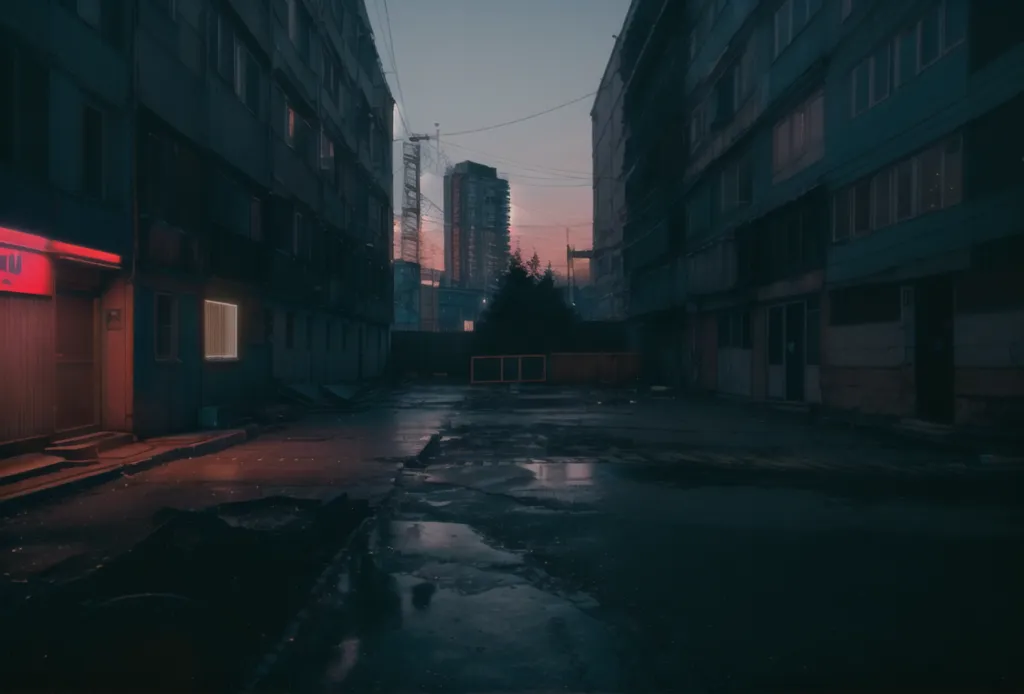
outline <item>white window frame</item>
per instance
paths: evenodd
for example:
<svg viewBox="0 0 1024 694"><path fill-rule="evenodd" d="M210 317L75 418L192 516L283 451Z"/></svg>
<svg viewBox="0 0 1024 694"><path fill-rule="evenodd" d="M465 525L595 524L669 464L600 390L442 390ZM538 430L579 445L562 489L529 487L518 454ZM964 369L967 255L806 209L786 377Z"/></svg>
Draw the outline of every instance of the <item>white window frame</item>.
<svg viewBox="0 0 1024 694"><path fill-rule="evenodd" d="M239 357L239 304L205 299L204 304L204 360L209 361L237 361Z"/></svg>
<svg viewBox="0 0 1024 694"><path fill-rule="evenodd" d="M793 37L793 9L792 0L784 0L784 2L778 7L773 15L774 56L777 57L792 43ZM785 9L785 20L788 24L789 32L788 38L783 45L780 41L780 17Z"/></svg>

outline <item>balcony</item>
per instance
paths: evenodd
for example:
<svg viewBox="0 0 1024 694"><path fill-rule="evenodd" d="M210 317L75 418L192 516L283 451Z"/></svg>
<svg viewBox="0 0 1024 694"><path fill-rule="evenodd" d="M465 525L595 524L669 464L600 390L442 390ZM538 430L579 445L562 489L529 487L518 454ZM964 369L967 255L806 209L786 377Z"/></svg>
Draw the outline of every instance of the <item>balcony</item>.
<svg viewBox="0 0 1024 694"><path fill-rule="evenodd" d="M319 209L319 184L318 177L301 158L298 153L282 141L275 139L273 143L274 160L273 165L274 177L285 189L312 209Z"/></svg>
<svg viewBox="0 0 1024 694"><path fill-rule="evenodd" d="M207 91L209 145L214 152L263 186L270 186L270 177L268 149L269 143L268 125L260 121L257 117L238 97L227 83L216 77L209 77Z"/></svg>
<svg viewBox="0 0 1024 694"><path fill-rule="evenodd" d="M685 171L684 180L689 181L698 176L713 162L721 156L739 139L748 132L764 112L767 105L767 95L769 91L768 77L766 75L735 113L727 125L713 133L705 143L698 148L690 158Z"/></svg>
<svg viewBox="0 0 1024 694"><path fill-rule="evenodd" d="M705 295L728 291L736 287L736 259L735 244L732 237L717 239L687 255L685 267L687 294L693 296Z"/></svg>
<svg viewBox="0 0 1024 694"><path fill-rule="evenodd" d="M285 28L275 25L273 30L274 42L280 59L275 62L275 67L284 74L302 98L311 106L317 103L318 77L308 65L309 56L300 56L297 48L290 38Z"/></svg>

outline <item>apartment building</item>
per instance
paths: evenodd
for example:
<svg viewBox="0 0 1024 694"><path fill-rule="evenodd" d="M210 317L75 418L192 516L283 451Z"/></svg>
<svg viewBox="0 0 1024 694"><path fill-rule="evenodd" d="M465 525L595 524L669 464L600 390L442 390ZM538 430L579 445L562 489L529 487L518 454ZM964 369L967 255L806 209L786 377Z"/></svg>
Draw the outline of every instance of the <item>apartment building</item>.
<svg viewBox="0 0 1024 694"><path fill-rule="evenodd" d="M685 5L686 55L683 83L686 136L683 176L662 199L684 201L681 223L666 203L637 239L657 238L657 223L668 223L683 264L657 278L658 261L629 265L631 225L659 206L659 184L645 184L627 203L626 257L633 319L653 315L660 307L637 301L639 291L685 303L685 347L678 353L693 387L758 399L821 403L827 408L972 426L1022 421L1024 363L1020 362L1022 290L1018 266L1024 233L1020 128L1024 34L1011 16L1022 11L982 0L703 0ZM636 242L667 266L674 253L652 241ZM629 131L663 132L637 119L626 110ZM665 104L655 75L646 98Z"/></svg>
<svg viewBox="0 0 1024 694"><path fill-rule="evenodd" d="M0 336L0 377L6 392L0 404L0 443L45 441L58 430L71 430L96 423L123 428L129 400L131 340L125 332L128 294L126 279L132 259L131 116L131 14L127 4L102 13L100 4L53 2L4 3L0 8Z"/></svg>
<svg viewBox="0 0 1024 694"><path fill-rule="evenodd" d="M391 317L391 141L393 103L381 70L363 0L140 0L128 4L87 0L4 4L0 18L16 52L13 86L34 114L48 93L49 126L14 111L15 144L25 150L24 127L49 131L49 169L43 176L24 168L40 158L20 149L7 174L25 191L2 202L0 225L38 238L54 277L68 276L50 295L51 328L38 330L58 348L26 350L20 359L57 352L55 365L45 366L52 399L71 401L67 417L48 415L40 402L38 422L0 433L0 440L49 435L79 427L127 430L146 435L194 428L204 407L240 409L263 398L276 383L330 383L373 376L381 371L387 355ZM24 70L48 71L50 89L30 90ZM21 53L38 56L41 68L23 60ZM27 387L20 404L40 395ZM9 322L30 320L12 313ZM7 291L0 301L16 303Z"/></svg>
<svg viewBox="0 0 1024 694"><path fill-rule="evenodd" d="M593 183L592 278L597 297L594 310L601 320L623 320L625 316L626 289L623 278L622 257L622 237L625 212L624 149L628 133L624 131L623 102L624 83L621 65L622 47L625 34L629 31L637 2L632 4L624 24L624 30L618 34L599 86L590 115L592 124L592 167Z"/></svg>
<svg viewBox="0 0 1024 694"><path fill-rule="evenodd" d="M687 62L684 12L688 4L679 0L635 0L619 37L618 80L622 85L621 108L623 122L622 129L620 183L600 182L595 186L595 211L608 206L602 196L605 184L621 191L625 205L618 211L621 229L620 253L622 281L621 305L632 328L634 347L643 354L648 376L661 382L679 383L684 367L683 336L685 297L682 276L683 207L679 189L686 159L685 136L685 92L680 88Z"/></svg>

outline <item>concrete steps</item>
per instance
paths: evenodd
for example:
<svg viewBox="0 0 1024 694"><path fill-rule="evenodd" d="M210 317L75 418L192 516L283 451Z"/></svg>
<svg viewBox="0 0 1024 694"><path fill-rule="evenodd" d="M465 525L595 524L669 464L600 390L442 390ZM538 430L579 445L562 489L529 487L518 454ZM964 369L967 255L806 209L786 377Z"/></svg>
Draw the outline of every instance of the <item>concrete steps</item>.
<svg viewBox="0 0 1024 694"><path fill-rule="evenodd" d="M82 462L95 460L99 458L101 453L134 442L134 437L131 433L119 432L96 432L79 436L54 441L45 449L45 453L52 456L59 457L71 462Z"/></svg>

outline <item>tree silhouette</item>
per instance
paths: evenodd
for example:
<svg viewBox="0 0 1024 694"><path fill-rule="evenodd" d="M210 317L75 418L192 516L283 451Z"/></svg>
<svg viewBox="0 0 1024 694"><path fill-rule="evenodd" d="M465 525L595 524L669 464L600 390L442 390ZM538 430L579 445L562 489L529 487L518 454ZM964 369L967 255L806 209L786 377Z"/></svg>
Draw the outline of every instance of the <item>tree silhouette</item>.
<svg viewBox="0 0 1024 694"><path fill-rule="evenodd" d="M534 251L533 255L527 263L526 266L529 273L532 278L537 279L541 277L540 268L541 262L536 251Z"/></svg>
<svg viewBox="0 0 1024 694"><path fill-rule="evenodd" d="M571 333L576 319L574 312L566 305L550 271L539 274L540 261L536 254L525 264L520 253L514 252L498 292L489 302L476 328L477 349L482 353L502 353L507 354L542 353L558 348Z"/></svg>

